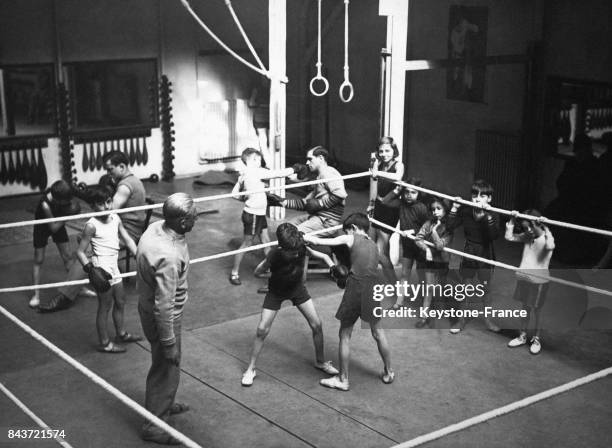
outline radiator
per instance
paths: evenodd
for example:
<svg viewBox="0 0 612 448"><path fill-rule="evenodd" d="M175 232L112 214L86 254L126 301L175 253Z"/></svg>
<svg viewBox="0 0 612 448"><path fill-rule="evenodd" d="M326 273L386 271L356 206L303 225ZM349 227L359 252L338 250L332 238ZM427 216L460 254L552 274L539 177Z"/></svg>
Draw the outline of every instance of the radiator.
<svg viewBox="0 0 612 448"><path fill-rule="evenodd" d="M201 146L199 154L201 161L231 159L239 156L246 147L258 148L257 136L252 124L252 111L248 106L247 99L235 99L218 102L204 103L204 121Z"/></svg>
<svg viewBox="0 0 612 448"><path fill-rule="evenodd" d="M494 190L492 205L502 208L515 209L517 201L521 147L521 135L514 133L503 133L491 131L476 130L475 165L474 171L476 179L483 179L487 181L493 186Z"/></svg>

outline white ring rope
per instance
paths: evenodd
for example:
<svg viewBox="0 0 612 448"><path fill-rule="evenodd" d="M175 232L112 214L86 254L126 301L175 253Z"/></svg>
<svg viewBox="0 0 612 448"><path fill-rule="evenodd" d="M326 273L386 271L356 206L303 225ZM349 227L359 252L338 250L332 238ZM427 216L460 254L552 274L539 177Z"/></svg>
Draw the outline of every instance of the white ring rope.
<svg viewBox="0 0 612 448"><path fill-rule="evenodd" d="M93 212L75 215L24 221L0 224L0 230L10 228L63 221L67 221L107 215L110 213L117 214L161 208L163 207L163 203L131 207L113 210L110 212L106 211L100 212ZM194 198L194 203L204 202L229 198L239 196L279 190L279 187L270 187L262 189L245 191L236 193L227 193L209 196ZM339 180L343 180L367 176L371 173L365 172L356 173L337 177L307 181L289 184L282 187L284 189L289 189L329 182Z"/></svg>
<svg viewBox="0 0 612 448"><path fill-rule="evenodd" d="M30 285L15 287L0 288L0 293L5 293L56 288L69 285L86 284L90 283L88 279L84 279L78 280L60 282L34 285ZM278 242L273 240L272 242L264 243L243 248L212 255L189 260L191 265L207 261L234 255L239 253L243 253L257 250L273 246ZM325 233L342 229L342 225L337 225L308 233L311 235L315 235L321 233ZM111 277L114 279L132 277L137 276L135 271L124 273Z"/></svg>
<svg viewBox="0 0 612 448"><path fill-rule="evenodd" d="M486 210L523 219L535 221L540 223L553 225L581 231L589 232L606 236L612 236L612 231L569 223L562 221L554 220L544 217L539 217L523 214L516 211L511 211L495 207L488 207L484 208L478 204L458 197L454 197L437 191L409 184L405 182L397 180L387 173L379 171L376 176L386 178L392 181L396 184L402 186L443 198L475 208Z"/></svg>
<svg viewBox="0 0 612 448"><path fill-rule="evenodd" d="M191 7L187 0L181 0L182 4L206 32L223 48L235 58L240 62L255 71L269 78L271 77L270 72L264 68L259 68L247 61L235 52L220 39L199 17Z"/></svg>
<svg viewBox="0 0 612 448"><path fill-rule="evenodd" d="M70 281L14 287L0 288L0 293L24 291L55 288L63 286L89 283L87 279ZM529 272L529 275L602 295L612 296L612 292L606 290L536 273ZM100 216L108 214L108 212L96 212L80 215L4 224L0 225L0 229L8 227L16 227L20 225L27 225L81 218L92 216ZM464 253L450 248L443 248L447 252L517 272L522 270L514 266ZM201 197L194 199L194 202L201 202L276 190L275 186L263 189ZM313 180L289 185L284 188L293 188L336 180L360 177L371 174L367 172L361 172L334 178ZM191 260L196 262L205 261L259 249L268 246L261 245L246 248ZM456 201L460 199L431 190L391 179L397 184L435 195L439 195ZM156 208L164 206L160 203L138 207L134 207L113 211L113 213L124 213L128 211ZM395 233L402 233L397 229L370 218L371 221ZM136 272L127 272L113 278L125 278L135 276ZM479 207L471 202L462 199L461 202L471 206ZM502 209L495 209L512 215L515 212L508 212ZM538 219L527 215L518 214L523 217ZM386 173L381 172L378 174L387 177Z"/></svg>
<svg viewBox="0 0 612 448"><path fill-rule="evenodd" d="M317 47L317 61L316 66L317 72L316 76L312 78L309 85L311 93L316 96L324 96L328 91L329 87L329 83L327 79L322 76L321 67L322 69L321 54L321 39L322 35L321 28L321 16L322 0L318 0L318 24ZM324 85L323 91L317 92L314 87L314 83L317 81L322 81Z"/></svg>
<svg viewBox="0 0 612 448"><path fill-rule="evenodd" d="M258 63L260 68L267 71L267 70L251 43L238 18L234 10L230 0L225 0L225 3L229 10L238 28L241 33L244 40L252 54Z"/></svg>
<svg viewBox="0 0 612 448"><path fill-rule="evenodd" d="M195 448L201 448L201 446L186 436L170 426L165 422L154 415L92 371L60 349L0 305L0 312L3 314L36 340L40 342L49 349L92 381L114 396L120 401L139 414L173 437L179 440L188 447Z"/></svg>
<svg viewBox="0 0 612 448"><path fill-rule="evenodd" d="M481 414L463 421L415 438L411 440L395 445L390 448L412 448L440 438L452 433L460 431L508 413L515 411L533 404L595 381L612 374L612 367L610 367L599 371L556 387L539 393L490 411Z"/></svg>
<svg viewBox="0 0 612 448"><path fill-rule="evenodd" d="M54 430L53 430L40 418L32 411L7 388L0 382L0 390L11 400L43 430L51 431L52 435ZM72 446L61 437L48 437L42 440L52 439L60 445L66 448L72 448Z"/></svg>
<svg viewBox="0 0 612 448"><path fill-rule="evenodd" d="M343 69L344 75L344 80L339 89L339 97L345 104L351 101L354 95L354 89L352 84L349 80L349 55L348 51L349 39L349 0L344 0L345 8L345 16L344 39L344 65ZM348 87L348 97L344 97L344 90Z"/></svg>
<svg viewBox="0 0 612 448"><path fill-rule="evenodd" d="M470 259L517 272L525 273L529 276L547 280L561 284L608 296L612 296L612 291L607 290L586 285L542 274L534 273L533 270L523 269L507 264L481 257L469 254L450 248L444 247L442 250L446 252ZM372 222L395 233L405 236L402 231L388 225L372 218L368 218ZM426 241L422 241L429 246L434 247L433 243ZM413 241L417 238L413 236L409 235L407 237Z"/></svg>

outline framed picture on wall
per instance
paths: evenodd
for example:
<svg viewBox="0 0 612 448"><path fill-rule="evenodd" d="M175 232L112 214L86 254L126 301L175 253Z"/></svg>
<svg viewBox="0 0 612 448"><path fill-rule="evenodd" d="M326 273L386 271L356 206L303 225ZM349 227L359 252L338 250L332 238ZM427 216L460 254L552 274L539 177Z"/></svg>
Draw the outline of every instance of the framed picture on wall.
<svg viewBox="0 0 612 448"><path fill-rule="evenodd" d="M555 156L566 158L575 157L573 145L577 136L583 134L590 138L593 144L593 152L596 158L603 153L612 133L612 84L601 82L555 77L547 77L546 90L545 127L544 125L545 138L548 143L549 153Z"/></svg>
<svg viewBox="0 0 612 448"><path fill-rule="evenodd" d="M79 132L111 128L144 126L157 127L157 116L155 112L157 107L157 61L153 59L134 59L132 60L112 60L68 62L63 67L70 100L72 131Z"/></svg>
<svg viewBox="0 0 612 448"><path fill-rule="evenodd" d="M8 137L53 134L55 133L56 113L55 71L52 64L32 64L17 66L0 66L0 137L4 136Z"/></svg>
<svg viewBox="0 0 612 448"><path fill-rule="evenodd" d="M452 65L447 70L447 99L474 102L484 102L485 90L486 64L477 62L483 61L486 56L488 15L488 8L480 6L469 6L451 5L449 12L448 41L448 58Z"/></svg>

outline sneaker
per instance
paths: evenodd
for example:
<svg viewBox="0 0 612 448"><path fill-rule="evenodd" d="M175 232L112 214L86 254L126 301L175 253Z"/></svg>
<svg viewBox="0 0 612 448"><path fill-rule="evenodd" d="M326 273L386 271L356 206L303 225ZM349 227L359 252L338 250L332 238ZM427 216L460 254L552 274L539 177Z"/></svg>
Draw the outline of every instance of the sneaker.
<svg viewBox="0 0 612 448"><path fill-rule="evenodd" d="M329 375L337 375L339 374L339 370L337 369L332 365L332 361L327 361L320 364L315 364L314 367L324 372Z"/></svg>
<svg viewBox="0 0 612 448"><path fill-rule="evenodd" d="M47 313L54 312L66 309L73 305L74 302L67 298L67 297L60 293L52 298L50 301L45 304L40 304L38 307L38 312L43 313Z"/></svg>
<svg viewBox="0 0 612 448"><path fill-rule="evenodd" d="M33 308L37 308L40 304L39 296L33 295L29 302L29 307Z"/></svg>
<svg viewBox="0 0 612 448"><path fill-rule="evenodd" d="M247 369L244 373L241 382L242 386L249 387L252 385L256 376L256 371L253 369Z"/></svg>
<svg viewBox="0 0 612 448"><path fill-rule="evenodd" d="M525 345L527 341L527 335L525 332L521 332L519 336L509 341L508 346L512 348L520 346Z"/></svg>
<svg viewBox="0 0 612 448"><path fill-rule="evenodd" d="M461 318L454 324L453 324L449 331L452 334L457 334L463 330L465 326L465 319Z"/></svg>
<svg viewBox="0 0 612 448"><path fill-rule="evenodd" d="M384 384L389 384L393 383L395 376L395 372L393 371L383 371L381 378Z"/></svg>
<svg viewBox="0 0 612 448"><path fill-rule="evenodd" d="M540 353L541 349L541 344L539 338L540 337L534 336L531 340L531 344L529 349L530 353L536 355Z"/></svg>
<svg viewBox="0 0 612 448"><path fill-rule="evenodd" d="M260 287L257 291L258 294L267 294L269 291L269 287L267 286L263 286L265 287Z"/></svg>
<svg viewBox="0 0 612 448"><path fill-rule="evenodd" d="M346 381L342 381L339 376L335 376L319 380L321 385L330 388L337 389L343 391L349 391L349 384L348 380Z"/></svg>
<svg viewBox="0 0 612 448"><path fill-rule="evenodd" d="M229 282L233 285L235 285L237 286L242 284L240 278L238 274L230 274L229 278Z"/></svg>

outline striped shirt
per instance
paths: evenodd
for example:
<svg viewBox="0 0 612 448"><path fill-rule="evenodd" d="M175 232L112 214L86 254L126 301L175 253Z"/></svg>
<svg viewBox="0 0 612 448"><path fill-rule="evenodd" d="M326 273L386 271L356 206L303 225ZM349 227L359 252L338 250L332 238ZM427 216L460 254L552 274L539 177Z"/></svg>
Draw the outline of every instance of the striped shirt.
<svg viewBox="0 0 612 448"><path fill-rule="evenodd" d="M189 254L185 236L177 233L164 225L164 221L159 221L150 225L139 241L137 255L137 269L139 304L141 311L153 315L157 325L161 343L165 345L173 345L175 341L173 322L181 318L184 305L188 298L188 284L187 279L189 267Z"/></svg>

